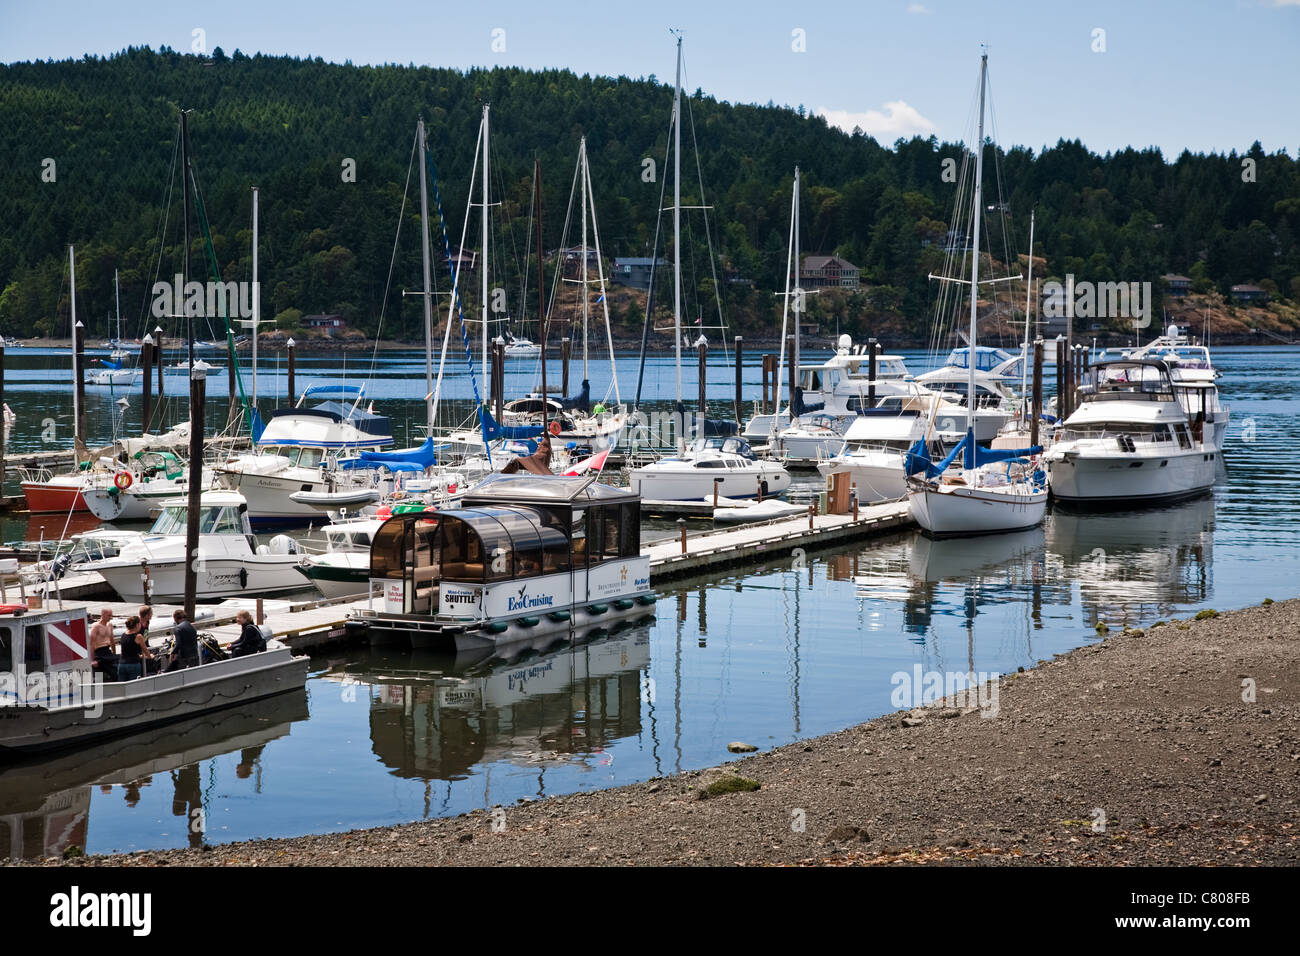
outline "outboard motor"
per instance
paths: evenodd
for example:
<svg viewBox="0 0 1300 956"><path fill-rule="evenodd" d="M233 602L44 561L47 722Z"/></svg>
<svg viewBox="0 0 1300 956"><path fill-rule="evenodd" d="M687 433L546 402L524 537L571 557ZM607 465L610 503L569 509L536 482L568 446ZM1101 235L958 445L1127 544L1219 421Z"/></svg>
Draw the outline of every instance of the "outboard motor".
<svg viewBox="0 0 1300 956"><path fill-rule="evenodd" d="M270 554L283 555L297 554L299 549L297 541L288 535L281 534L273 537L268 544L268 550Z"/></svg>

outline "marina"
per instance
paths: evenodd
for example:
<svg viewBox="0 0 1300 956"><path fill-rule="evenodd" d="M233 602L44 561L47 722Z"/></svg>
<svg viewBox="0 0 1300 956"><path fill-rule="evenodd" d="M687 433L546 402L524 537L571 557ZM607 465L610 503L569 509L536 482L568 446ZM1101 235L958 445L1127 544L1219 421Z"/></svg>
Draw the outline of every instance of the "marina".
<svg viewBox="0 0 1300 956"><path fill-rule="evenodd" d="M891 867L871 889L910 926L925 925L934 900L970 926L1016 901L1016 928L1247 928L1277 896L1269 869L1299 863L1300 503L1289 468L1300 408L1300 165L1286 144L1298 90L1284 81L1300 0L1136 13L911 3L822 9L804 19L760 2L738 19L710 8L517 10L399 4L357 12L324 0L305 19L210 9L194 27L146 11L0 16L0 140L15 157L0 236L0 853L19 934L72 928L184 946L217 900L230 937L243 901L281 896L279 865L335 891L325 866L365 867L373 897L397 899L412 877L463 894L458 867L696 867L713 885L692 904L737 914L785 868ZM295 920L297 945L417 929L420 909L391 919Z"/></svg>

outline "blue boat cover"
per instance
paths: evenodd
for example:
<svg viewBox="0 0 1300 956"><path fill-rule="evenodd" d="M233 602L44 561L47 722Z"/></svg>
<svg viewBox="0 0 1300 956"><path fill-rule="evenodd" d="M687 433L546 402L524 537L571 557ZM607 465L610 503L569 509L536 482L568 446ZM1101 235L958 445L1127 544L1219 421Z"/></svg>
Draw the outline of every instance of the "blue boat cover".
<svg viewBox="0 0 1300 956"><path fill-rule="evenodd" d="M949 453L942 461L936 464L932 463L925 440L920 439L909 449L905 459L905 473L910 476L922 473L929 479L939 476L964 452L971 448L974 452L974 462L967 456L967 467L978 467L999 462L1021 460L1024 456L1040 454L1043 450L1040 445L1022 449L988 449L975 442L972 432L968 431L966 435Z"/></svg>
<svg viewBox="0 0 1300 956"><path fill-rule="evenodd" d="M587 413L590 408L590 385L589 381L584 379L580 390L577 395L561 399L561 408L579 410Z"/></svg>
<svg viewBox="0 0 1300 956"><path fill-rule="evenodd" d="M342 466L345 470L385 467L391 470L418 470L422 471L431 467L436 463L437 451L444 446L436 445L432 438L427 438L420 447L383 452L362 451L357 458L345 461ZM409 465L411 468L399 468L398 465Z"/></svg>
<svg viewBox="0 0 1300 956"><path fill-rule="evenodd" d="M544 430L542 425L516 426L508 426L498 423L485 406L480 405L480 412L485 442L490 443L502 438L510 440L521 441L538 438Z"/></svg>

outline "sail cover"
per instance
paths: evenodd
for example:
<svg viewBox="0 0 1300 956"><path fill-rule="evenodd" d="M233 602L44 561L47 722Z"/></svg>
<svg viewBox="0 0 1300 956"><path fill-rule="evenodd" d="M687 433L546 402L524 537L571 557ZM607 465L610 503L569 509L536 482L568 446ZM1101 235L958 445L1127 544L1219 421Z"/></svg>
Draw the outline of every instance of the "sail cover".
<svg viewBox="0 0 1300 956"><path fill-rule="evenodd" d="M936 464L932 462L925 439L918 439L908 451L905 460L905 473L909 476L923 473L927 478L933 478L942 474L971 445L974 449L975 467L1007 461L1016 461L1028 456L1040 454L1043 450L1041 446L1033 446L1021 449L988 449L976 443L970 431L948 454L943 460Z"/></svg>

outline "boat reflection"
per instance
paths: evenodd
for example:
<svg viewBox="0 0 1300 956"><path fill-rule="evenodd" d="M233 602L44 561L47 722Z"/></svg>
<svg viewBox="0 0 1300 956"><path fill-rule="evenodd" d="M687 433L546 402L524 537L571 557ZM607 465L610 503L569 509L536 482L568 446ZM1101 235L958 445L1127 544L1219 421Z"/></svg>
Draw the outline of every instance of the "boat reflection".
<svg viewBox="0 0 1300 956"><path fill-rule="evenodd" d="M106 795L119 786L128 807L139 803L141 787L157 785L155 778L169 776L173 787L172 815L183 820L190 846L200 846L204 840L200 762L239 750L242 755L235 774L244 778L257 771L262 748L271 741L289 734L292 723L308 718L307 693L300 689L252 703L165 725L96 745L0 767L0 854L27 859L60 855L71 846L86 849L92 794L96 786Z"/></svg>
<svg viewBox="0 0 1300 956"><path fill-rule="evenodd" d="M465 779L480 765L498 763L540 768L559 765L597 766L608 759L604 751L613 741L640 733L643 674L650 662L648 623L631 625L609 636L597 633L542 653L525 653L509 661L457 658L427 650L395 651L387 647L356 651L346 661L334 662L323 678L368 695L372 750L395 777L450 781Z"/></svg>
<svg viewBox="0 0 1300 956"><path fill-rule="evenodd" d="M1166 507L1122 512L1080 514L1058 511L1052 515L1046 529L1048 551L1055 564L1054 573L1068 579L1077 579L1081 606L1089 627L1104 619L1110 626L1130 624L1135 626L1174 612L1178 607L1200 603L1211 598L1215 498L1205 497Z"/></svg>

